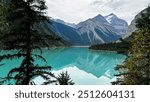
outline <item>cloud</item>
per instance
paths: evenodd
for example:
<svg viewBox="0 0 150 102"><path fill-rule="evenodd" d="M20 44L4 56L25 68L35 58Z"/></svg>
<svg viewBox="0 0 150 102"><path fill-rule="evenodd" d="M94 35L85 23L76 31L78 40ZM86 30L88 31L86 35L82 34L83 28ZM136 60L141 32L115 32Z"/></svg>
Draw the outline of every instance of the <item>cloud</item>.
<svg viewBox="0 0 150 102"><path fill-rule="evenodd" d="M150 4L149 0L46 0L48 8L48 15L54 18L61 19L67 22L76 23L83 21L89 18L91 18L99 14L106 15L111 14L109 13L114 13L119 17L123 19L124 19L130 23L131 21L135 16L135 15L148 6L149 2Z"/></svg>
<svg viewBox="0 0 150 102"><path fill-rule="evenodd" d="M90 0L45 0L47 1L47 5L49 9L48 10L48 15L53 17L56 18L62 19L69 22L78 22L82 20L85 20L85 16L87 16L87 11L89 11L85 9L88 9L88 2L85 2Z"/></svg>

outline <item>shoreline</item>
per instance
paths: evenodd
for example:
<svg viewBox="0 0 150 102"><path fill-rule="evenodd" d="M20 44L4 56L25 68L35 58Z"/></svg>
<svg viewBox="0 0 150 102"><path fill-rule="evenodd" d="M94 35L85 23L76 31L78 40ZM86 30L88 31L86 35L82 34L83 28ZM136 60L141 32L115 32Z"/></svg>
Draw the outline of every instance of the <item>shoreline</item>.
<svg viewBox="0 0 150 102"><path fill-rule="evenodd" d="M84 46L80 45L73 45L75 46L71 46L69 47L74 47L83 48L84 47L89 48L91 46L89 45L82 45Z"/></svg>

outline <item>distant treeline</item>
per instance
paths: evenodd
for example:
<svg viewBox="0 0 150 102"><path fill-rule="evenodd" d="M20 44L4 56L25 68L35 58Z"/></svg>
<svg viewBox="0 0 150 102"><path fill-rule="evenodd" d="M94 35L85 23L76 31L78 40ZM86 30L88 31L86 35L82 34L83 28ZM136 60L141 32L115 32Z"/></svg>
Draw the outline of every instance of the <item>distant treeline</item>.
<svg viewBox="0 0 150 102"><path fill-rule="evenodd" d="M131 48L131 43L129 42L123 41L121 38L121 42L114 42L102 44L93 45L89 47L89 49L100 50L104 50L113 51L117 51L118 53L127 54L129 49Z"/></svg>

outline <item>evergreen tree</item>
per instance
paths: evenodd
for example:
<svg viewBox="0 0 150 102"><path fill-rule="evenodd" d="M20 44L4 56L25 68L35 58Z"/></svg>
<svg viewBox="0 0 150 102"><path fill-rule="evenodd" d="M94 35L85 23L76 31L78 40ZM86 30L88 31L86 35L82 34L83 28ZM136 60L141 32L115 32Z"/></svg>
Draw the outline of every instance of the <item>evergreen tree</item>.
<svg viewBox="0 0 150 102"><path fill-rule="evenodd" d="M57 81L59 85L74 85L74 82L73 82L68 74L67 70L66 72L63 72L58 75L58 77L56 77Z"/></svg>
<svg viewBox="0 0 150 102"><path fill-rule="evenodd" d="M6 13L4 13L6 6L1 0L0 3L0 37L5 33L8 26L4 15ZM3 46L1 42L0 43L0 48L1 50ZM2 65L4 64L0 64L0 66Z"/></svg>
<svg viewBox="0 0 150 102"><path fill-rule="evenodd" d="M17 68L13 68L8 74L6 78L1 78L1 84L3 84L7 81L10 82L10 80L14 80L16 85L17 84L22 85L34 84L33 79L38 76L40 76L44 79L46 80L50 80L50 76L54 77L54 75L50 72L51 68L50 66L43 66L35 65L34 61L37 59L41 59L45 62L47 61L40 55L42 54L41 46L49 47L45 39L53 39L53 37L51 36L45 35L45 36L40 34L38 29L37 31L35 25L43 21L50 20L45 15L45 11L47 7L45 5L45 1L43 0L12 0L6 5L9 5L7 9L6 19L9 27L8 28L8 32L1 36L0 39L4 47L2 48L5 50L12 50L17 49L18 51L17 53L4 55L0 57L0 60L4 59L23 58L21 65ZM40 50L41 54L36 54L32 52L35 50Z"/></svg>
<svg viewBox="0 0 150 102"><path fill-rule="evenodd" d="M150 6L145 10L147 11L142 13L140 18L138 19L136 23L136 26L138 29L139 30L133 33L134 37L133 41L132 42L132 46L129 57L126 60L124 65L119 67L118 65L117 71L118 69L120 73L120 74L116 76L118 76L118 80L115 82L112 83L115 84L121 84L138 85L149 85L150 83Z"/></svg>
<svg viewBox="0 0 150 102"><path fill-rule="evenodd" d="M7 25L6 20L4 15L5 7L6 5L2 2L0 0L0 35L1 37L4 32Z"/></svg>

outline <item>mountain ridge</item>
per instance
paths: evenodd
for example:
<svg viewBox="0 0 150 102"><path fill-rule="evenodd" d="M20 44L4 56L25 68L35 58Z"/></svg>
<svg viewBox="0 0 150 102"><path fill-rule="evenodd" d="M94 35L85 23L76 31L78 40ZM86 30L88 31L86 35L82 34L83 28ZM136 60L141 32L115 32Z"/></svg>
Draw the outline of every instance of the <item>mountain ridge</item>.
<svg viewBox="0 0 150 102"><path fill-rule="evenodd" d="M128 27L128 23L124 20L117 17L115 14L112 13L106 16L105 17L108 22L115 28L117 33L118 33L118 35L124 36L127 32Z"/></svg>
<svg viewBox="0 0 150 102"><path fill-rule="evenodd" d="M113 42L117 40L122 37L122 32L126 33L125 32L127 29L128 25L124 25L127 27L121 28L125 31L119 31L120 29L120 27L118 31L112 24L110 24L106 18L106 16L103 16L100 14L92 18L90 18L77 24L73 24L65 22L62 20L56 19L58 20L53 19L52 24L53 25L50 25L57 34L72 45L92 45L102 43L106 43ZM116 21L115 21L114 21L116 25L119 24L127 24L127 22L119 18L115 15L117 19L115 19ZM121 21L118 21L116 20L120 20Z"/></svg>
<svg viewBox="0 0 150 102"><path fill-rule="evenodd" d="M145 8L145 9L138 13L131 22L131 24L130 24L126 35L124 36L123 37L124 40L127 41L131 41L132 37L133 39L132 33L137 31L139 29L136 27L136 23L137 19L141 18L142 13L146 13L147 8Z"/></svg>

